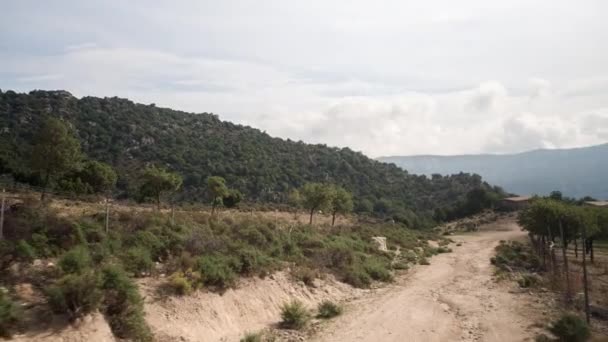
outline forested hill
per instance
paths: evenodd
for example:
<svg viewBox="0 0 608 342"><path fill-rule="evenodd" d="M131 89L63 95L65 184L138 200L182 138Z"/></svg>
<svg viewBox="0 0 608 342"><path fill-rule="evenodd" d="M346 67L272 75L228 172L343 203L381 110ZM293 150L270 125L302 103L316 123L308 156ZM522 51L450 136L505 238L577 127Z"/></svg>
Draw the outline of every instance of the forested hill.
<svg viewBox="0 0 608 342"><path fill-rule="evenodd" d="M193 114L149 105L137 104L127 99L86 97L79 99L64 91L33 91L28 94L0 90L0 162L4 173L10 173L16 178L36 182L36 175L30 173L28 165L32 139L47 116L57 117L67 122L80 141L83 151L91 158L111 164L119 173L118 187L124 197L136 189L138 175L143 165L151 163L164 166L181 174L184 179L184 190L181 195L184 200L200 200L206 197L204 190L207 177L213 175L223 176L229 185L242 191L248 201L284 202L287 191L311 181L336 183L355 193L356 210L380 213L393 213L413 217L413 212L430 214L435 208L452 206L464 198L467 191L478 188L492 190L479 176L466 174L430 178L410 174L394 165L376 161L350 149L307 144L272 137L260 130L220 120L217 115L207 113Z"/></svg>
<svg viewBox="0 0 608 342"><path fill-rule="evenodd" d="M430 175L435 173L444 174L463 172L470 172L480 174L485 179L492 183L503 187L508 191L521 194L532 194L547 195L552 191L557 190L567 196L580 198L585 196L589 196L600 199L608 199L608 144L594 146L568 149L538 150L515 154L495 155L488 154L452 156L423 156L385 157L378 160L394 163L413 172Z"/></svg>

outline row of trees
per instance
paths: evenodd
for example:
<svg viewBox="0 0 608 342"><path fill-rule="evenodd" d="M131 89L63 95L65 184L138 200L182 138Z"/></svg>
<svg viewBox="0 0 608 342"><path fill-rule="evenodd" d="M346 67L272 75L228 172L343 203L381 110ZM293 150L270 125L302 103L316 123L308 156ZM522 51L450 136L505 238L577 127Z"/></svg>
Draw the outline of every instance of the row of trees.
<svg viewBox="0 0 608 342"><path fill-rule="evenodd" d="M554 247L559 240L563 262L563 272L566 284L566 297L569 302L572 297L567 249L574 243L575 255L578 259L578 246L580 240L582 247L582 259L586 309L588 317L587 259L588 254L592 263L594 262L593 251L593 241L598 238L608 237L608 209L602 208L576 205L561 201L554 196L544 199L535 199L529 207L520 212L518 219L521 226L528 231L537 252L542 257L543 267L547 268L547 259L551 268L556 275L557 265Z"/></svg>
<svg viewBox="0 0 608 342"><path fill-rule="evenodd" d="M352 211L354 206L352 194L343 188L334 184L312 183L308 183L299 189L292 190L289 195L289 202L297 209L302 207L308 210L310 215L309 222L312 225L314 213L318 211L329 211L332 216L332 226L335 225L336 214L346 214Z"/></svg>

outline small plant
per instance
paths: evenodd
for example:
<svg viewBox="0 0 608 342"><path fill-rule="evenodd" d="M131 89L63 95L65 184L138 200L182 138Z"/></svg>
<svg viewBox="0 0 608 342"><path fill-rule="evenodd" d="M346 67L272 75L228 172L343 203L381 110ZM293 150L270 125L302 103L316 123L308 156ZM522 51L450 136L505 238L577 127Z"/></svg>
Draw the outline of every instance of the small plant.
<svg viewBox="0 0 608 342"><path fill-rule="evenodd" d="M402 261L396 261L392 266L393 269L398 270L408 270L409 268L408 264L406 262Z"/></svg>
<svg viewBox="0 0 608 342"><path fill-rule="evenodd" d="M330 301L326 300L320 303L319 304L317 309L318 311L317 316L318 318L329 319L340 315L343 311L342 307Z"/></svg>
<svg viewBox="0 0 608 342"><path fill-rule="evenodd" d="M262 342L263 340L263 335L260 333L246 333L244 337L240 339L240 342Z"/></svg>
<svg viewBox="0 0 608 342"><path fill-rule="evenodd" d="M215 286L223 289L232 286L236 279L236 275L233 269L230 265L230 260L227 258L216 256L204 256L199 259L199 267L201 274L202 282L207 286Z"/></svg>
<svg viewBox="0 0 608 342"><path fill-rule="evenodd" d="M365 270L360 267L352 267L348 268L345 272L343 277L343 281L355 287L360 288L367 288L371 285L372 279Z"/></svg>
<svg viewBox="0 0 608 342"><path fill-rule="evenodd" d="M376 280L386 282L392 281L393 277L387 267L387 264L376 258L370 258L365 261L364 266L365 270L373 280Z"/></svg>
<svg viewBox="0 0 608 342"><path fill-rule="evenodd" d="M79 245L66 252L61 258L58 263L59 267L67 274L79 274L90 268L91 262L91 258L88 250L85 246Z"/></svg>
<svg viewBox="0 0 608 342"><path fill-rule="evenodd" d="M572 313L568 313L563 315L560 319L555 322L550 326L549 331L555 335L560 341L571 342L583 342L588 340L590 336L590 330L586 322L578 316Z"/></svg>
<svg viewBox="0 0 608 342"><path fill-rule="evenodd" d="M318 272L309 267L299 267L292 270L292 274L294 277L296 279L303 282L305 285L310 286L314 286L314 280L319 277L318 276Z"/></svg>
<svg viewBox="0 0 608 342"><path fill-rule="evenodd" d="M92 272L82 274L69 274L60 279L57 283L49 288L47 292L49 304L55 313L64 313L69 315L72 320L85 315L97 309L102 298L102 294L99 288L99 278Z"/></svg>
<svg viewBox="0 0 608 342"><path fill-rule="evenodd" d="M18 307L8 296L4 291L4 288L0 288L0 337L10 338L11 334L10 330L12 326L16 324L20 320L21 316L21 312Z"/></svg>
<svg viewBox="0 0 608 342"><path fill-rule="evenodd" d="M19 259L29 262L33 261L36 257L36 253L33 247L24 240L19 240L15 248L15 252Z"/></svg>
<svg viewBox="0 0 608 342"><path fill-rule="evenodd" d="M126 270L138 276L145 274L150 272L153 264L150 251L143 247L133 247L127 250L123 258L123 263Z"/></svg>
<svg viewBox="0 0 608 342"><path fill-rule="evenodd" d="M436 250L438 254L445 253L450 253L453 251L450 248L442 246L441 246L436 249Z"/></svg>
<svg viewBox="0 0 608 342"><path fill-rule="evenodd" d="M523 288L527 288L534 287L540 283L541 279L537 276L533 274L523 274L517 281L519 286Z"/></svg>
<svg viewBox="0 0 608 342"><path fill-rule="evenodd" d="M430 265L430 263L426 257L424 257L420 259L419 262L420 265Z"/></svg>
<svg viewBox="0 0 608 342"><path fill-rule="evenodd" d="M306 326L306 325L310 319L310 314L301 301L297 300L292 300L292 301L283 305L281 309L281 316L282 320L281 324L284 328L291 329L301 329Z"/></svg>
<svg viewBox="0 0 608 342"><path fill-rule="evenodd" d="M187 295L192 293L193 289L192 285L188 279L184 275L182 272L176 272L170 276L169 280L168 285L172 290L175 294L182 295Z"/></svg>

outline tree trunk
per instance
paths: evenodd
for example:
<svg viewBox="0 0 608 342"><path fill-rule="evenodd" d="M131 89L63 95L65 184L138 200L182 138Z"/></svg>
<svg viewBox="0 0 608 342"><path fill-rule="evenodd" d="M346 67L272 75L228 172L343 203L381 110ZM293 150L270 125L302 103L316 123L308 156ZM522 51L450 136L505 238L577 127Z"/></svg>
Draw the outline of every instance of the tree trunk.
<svg viewBox="0 0 608 342"><path fill-rule="evenodd" d="M575 259L578 259L578 243L576 237L574 240L574 247L575 255ZM584 244L584 239L583 242Z"/></svg>
<svg viewBox="0 0 608 342"><path fill-rule="evenodd" d="M566 280L566 298L567 302L571 302L571 296L570 281L567 255L566 251L567 245L563 228L561 220L559 220L559 228L561 237L562 249L562 254L564 261L564 268Z"/></svg>
<svg viewBox="0 0 608 342"><path fill-rule="evenodd" d="M313 222L313 216L315 208L312 208L310 212L310 216L309 223L311 226Z"/></svg>
<svg viewBox="0 0 608 342"><path fill-rule="evenodd" d="M542 254L543 269L546 270L546 241L545 236L541 236Z"/></svg>
<svg viewBox="0 0 608 342"><path fill-rule="evenodd" d="M157 211L160 212L161 208L161 203L160 196L161 198L160 191L157 195Z"/></svg>
<svg viewBox="0 0 608 342"><path fill-rule="evenodd" d="M215 212L216 204L215 200L212 204L212 210L211 215L213 216Z"/></svg>
<svg viewBox="0 0 608 342"><path fill-rule="evenodd" d="M336 214L335 210L332 214L332 227L333 227L335 223Z"/></svg>
<svg viewBox="0 0 608 342"><path fill-rule="evenodd" d="M588 277L587 273L586 256L588 247L586 243L583 243L583 252L582 254L583 260L582 264L583 268L584 293L585 305L585 312L586 320L589 325L590 322L590 316L589 301L588 286L587 277ZM586 229L587 228L583 227L582 236L583 241L586 241Z"/></svg>
<svg viewBox="0 0 608 342"><path fill-rule="evenodd" d="M556 262L554 246L554 238L551 233L551 230L549 226L547 226L548 237L549 247L550 260L551 266L553 273L554 279L556 275L556 271L555 268Z"/></svg>
<svg viewBox="0 0 608 342"><path fill-rule="evenodd" d="M46 173L41 196L40 200L43 201L45 200L46 196L47 189L50 178L50 173L47 169Z"/></svg>
<svg viewBox="0 0 608 342"><path fill-rule="evenodd" d="M585 253L589 255L590 255L590 260L593 265L594 261L594 257L593 244L593 239L592 237L587 239L585 247Z"/></svg>

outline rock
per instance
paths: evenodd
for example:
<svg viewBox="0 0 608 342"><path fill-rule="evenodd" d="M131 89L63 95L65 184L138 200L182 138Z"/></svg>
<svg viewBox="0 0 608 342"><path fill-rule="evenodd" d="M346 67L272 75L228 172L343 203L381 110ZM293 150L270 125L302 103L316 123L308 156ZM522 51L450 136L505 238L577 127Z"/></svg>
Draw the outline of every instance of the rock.
<svg viewBox="0 0 608 342"><path fill-rule="evenodd" d="M387 252L388 250L386 241L386 237L382 237L378 236L379 237L372 237L372 240L376 242L380 251Z"/></svg>

